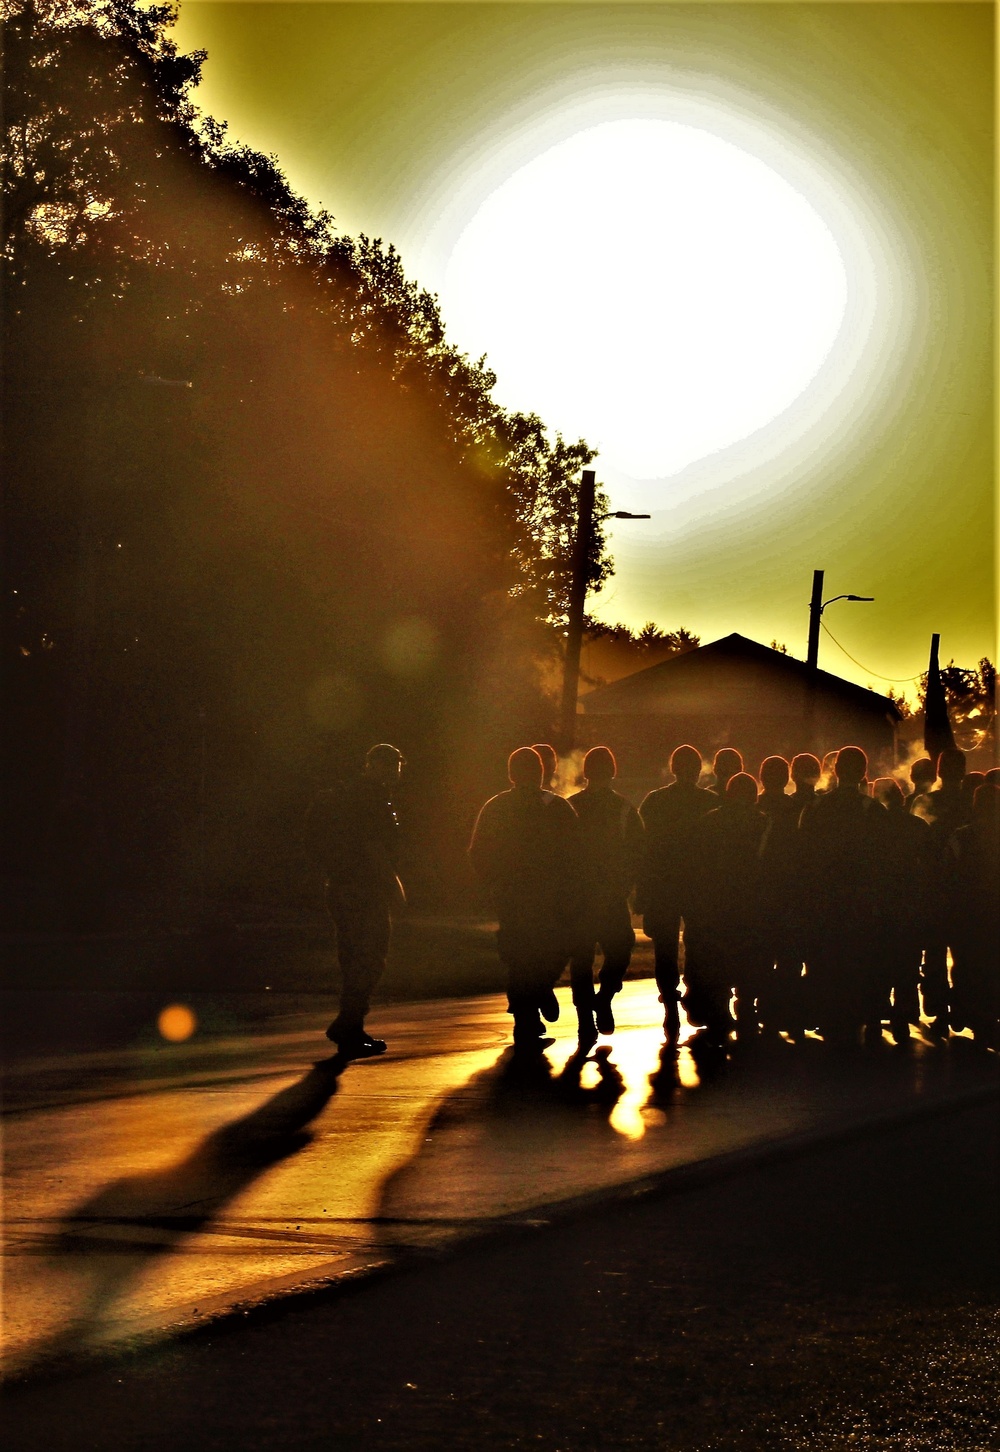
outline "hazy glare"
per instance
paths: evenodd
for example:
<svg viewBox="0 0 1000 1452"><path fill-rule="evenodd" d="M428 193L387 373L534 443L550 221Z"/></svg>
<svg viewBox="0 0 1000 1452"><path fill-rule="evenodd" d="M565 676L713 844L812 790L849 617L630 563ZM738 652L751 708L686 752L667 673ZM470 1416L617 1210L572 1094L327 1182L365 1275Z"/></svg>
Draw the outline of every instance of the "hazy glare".
<svg viewBox="0 0 1000 1452"><path fill-rule="evenodd" d="M825 566L831 590L876 595L876 605L831 612L830 627L863 666L856 666L824 637L823 663L863 684L922 670L931 630L941 631L944 656L968 662L995 650L993 452L993 8L987 4L563 4L221 3L184 0L178 38L209 50L202 95L205 108L230 121L233 134L278 157L294 185L334 213L342 228L395 241L412 273L444 297L445 324L457 338L464 327L445 283L444 263L476 213L525 166L570 138L560 116L580 131L606 120L686 119L712 132L690 107L733 117L733 129L718 133L779 174L832 231L848 281L845 323L810 385L807 341L788 355L792 374L809 385L769 423L674 474L648 525L622 525L611 538L618 575L594 604L604 618L687 626L708 639L734 629L803 654L811 569ZM642 294L644 333L664 332L665 297L645 293L647 252L630 239L628 266L603 265L591 234L606 230L624 252L622 219L597 213L591 178L558 221L613 289L576 286L575 342L526 377L524 403L555 425L564 368L568 430L606 444L598 469L619 507L646 508L651 501L609 462L616 448L632 469L668 466L710 442L695 416L674 417L664 440L666 363L636 378L632 342L619 318L609 346L604 330L617 287L631 312ZM730 392L707 422L723 443L750 419L750 394L734 403ZM634 392L612 428L600 383L611 350L616 378ZM769 327L749 383L779 404L782 380L769 371ZM468 344L488 354L511 398L515 370L496 334ZM765 224L734 207L724 218L723 251ZM504 236L513 261L528 250L508 217ZM552 234L536 258L552 280Z"/></svg>
<svg viewBox="0 0 1000 1452"><path fill-rule="evenodd" d="M499 379L496 396L511 406L533 410L569 436L584 435L600 452L601 461L639 480L662 478L747 436L780 414L812 381L832 346L845 316L848 282L835 238L809 203L765 163L716 135L672 121L641 119L594 126L541 153L495 189L462 232L449 261L440 295L454 339L475 355L485 351Z"/></svg>

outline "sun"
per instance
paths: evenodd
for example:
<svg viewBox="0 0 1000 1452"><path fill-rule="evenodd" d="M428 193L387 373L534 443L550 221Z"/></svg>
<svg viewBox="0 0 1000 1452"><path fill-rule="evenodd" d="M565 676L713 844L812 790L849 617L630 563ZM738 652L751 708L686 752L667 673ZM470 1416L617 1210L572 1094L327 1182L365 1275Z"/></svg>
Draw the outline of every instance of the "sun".
<svg viewBox="0 0 1000 1452"><path fill-rule="evenodd" d="M636 480L664 479L745 438L780 416L814 381L844 325L849 299L849 277L835 236L811 203L766 162L708 130L669 119L612 120L582 129L520 166L483 201L454 244L443 278L440 301L450 336L476 357L484 353L498 378L495 398L507 407L530 409L568 437L583 436L600 451L600 460Z"/></svg>

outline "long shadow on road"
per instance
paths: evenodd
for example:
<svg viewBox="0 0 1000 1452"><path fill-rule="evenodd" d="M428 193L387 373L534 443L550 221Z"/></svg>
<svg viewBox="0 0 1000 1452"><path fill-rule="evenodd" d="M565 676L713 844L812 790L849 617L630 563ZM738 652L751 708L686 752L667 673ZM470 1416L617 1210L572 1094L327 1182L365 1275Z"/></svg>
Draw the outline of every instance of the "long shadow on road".
<svg viewBox="0 0 1000 1452"><path fill-rule="evenodd" d="M30 1365L18 1371L29 1376L33 1368L75 1358L98 1344L117 1304L149 1264L213 1221L221 1209L266 1169L305 1147L312 1138L308 1128L334 1095L347 1062L336 1055L315 1065L307 1074L246 1115L211 1133L180 1161L163 1168L116 1179L73 1209L63 1220L53 1235L52 1249L57 1257L71 1256L73 1268L72 1310L57 1331L32 1349Z"/></svg>
<svg viewBox="0 0 1000 1452"><path fill-rule="evenodd" d="M473 1229L478 1221L483 1227L543 1195L567 1146L579 1145L582 1154L613 1154L619 1138L608 1119L627 1087L609 1048L599 1049L590 1061L596 1071L596 1083L584 1085L581 1078L589 1056L575 1052L557 1072L544 1054L526 1060L507 1048L496 1061L442 1101L427 1126L420 1152L386 1179L383 1187L377 1219L387 1237L398 1243L422 1244L452 1237L457 1224Z"/></svg>

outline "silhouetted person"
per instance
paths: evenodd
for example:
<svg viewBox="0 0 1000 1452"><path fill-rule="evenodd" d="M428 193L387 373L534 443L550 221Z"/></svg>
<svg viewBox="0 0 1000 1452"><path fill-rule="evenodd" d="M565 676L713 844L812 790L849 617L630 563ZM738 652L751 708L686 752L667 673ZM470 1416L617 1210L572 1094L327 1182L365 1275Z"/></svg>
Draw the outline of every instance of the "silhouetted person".
<svg viewBox="0 0 1000 1452"><path fill-rule="evenodd" d="M716 754L713 765L714 783L714 791L720 802L724 799L728 783L731 778L744 770L744 763L740 752L732 748L722 748Z"/></svg>
<svg viewBox="0 0 1000 1452"><path fill-rule="evenodd" d="M877 927L879 945L875 967L879 979L883 1014L889 1018L891 1031L898 1045L910 1043L910 1025L920 1023L918 987L927 920L927 898L930 887L930 835L926 822L908 810L901 786L894 778L879 778L873 785L873 799L886 807L885 848L881 866L881 893Z"/></svg>
<svg viewBox="0 0 1000 1452"><path fill-rule="evenodd" d="M571 951L573 925L579 905L578 818L567 802L542 788L544 766L536 750L526 747L512 753L507 764L511 789L488 800L478 814L469 851L475 871L491 893L498 919L498 953L507 970L509 1011L514 1019L513 1037L516 1050L536 1051L543 1043L540 1013L553 1020L559 1013L553 988Z"/></svg>
<svg viewBox="0 0 1000 1452"><path fill-rule="evenodd" d="M807 954L810 1006L826 1041L845 1047L856 1046L863 1028L867 1044L881 1042L881 1002L877 968L878 937L877 926L882 860L885 850L887 810L866 794L867 757L859 747L847 746L835 755L833 786L803 811L800 826L803 862L803 885L810 923Z"/></svg>
<svg viewBox="0 0 1000 1452"><path fill-rule="evenodd" d="M766 959L761 943L760 914L761 846L768 820L757 808L757 783L751 775L741 772L729 778L724 801L697 823L691 846L692 876L685 911L685 942L691 944L691 961L685 968L686 990L683 1001L690 1023L704 1028L706 1042L719 1049L727 1042L733 1023L730 1002L734 989L737 1001L736 1024L740 1038L755 1038L758 1028L756 1002L761 989Z"/></svg>
<svg viewBox="0 0 1000 1452"><path fill-rule="evenodd" d="M971 821L953 832L948 849L949 940L953 945L952 1015L955 1027L971 1027L977 1045L984 1048L1000 1048L1000 788L985 780L975 791Z"/></svg>
<svg viewBox="0 0 1000 1452"><path fill-rule="evenodd" d="M363 1026L374 988L384 973L391 932L391 914L405 902L397 871L399 826L391 795L404 765L402 754L393 746L383 742L367 752L363 772L318 795L307 816L306 833L309 849L326 874L326 905L336 928L341 981L339 1012L326 1031L346 1059L384 1053L386 1043L367 1034Z"/></svg>
<svg viewBox="0 0 1000 1452"><path fill-rule="evenodd" d="M949 843L953 833L968 823L971 815L971 804L962 788L967 766L965 755L958 747L949 747L940 753L937 764L938 786L923 794L914 805L913 811L924 818L930 826L931 886L927 940L925 946L921 985L924 1013L931 1021L929 1030L941 1039L949 1033L950 986L947 961L949 944L948 935L949 916L947 863Z"/></svg>
<svg viewBox="0 0 1000 1452"><path fill-rule="evenodd" d="M906 809L911 812L919 798L931 789L936 778L936 767L929 757L917 759L912 765L909 774L912 789L906 798Z"/></svg>
<svg viewBox="0 0 1000 1452"><path fill-rule="evenodd" d="M800 819L802 810L815 799L817 788L822 772L820 760L810 753L801 753L792 758L790 773L794 788L791 799L795 806L798 820Z"/></svg>
<svg viewBox="0 0 1000 1452"><path fill-rule="evenodd" d="M715 794L697 786L702 767L701 754L691 745L681 745L671 754L670 769L676 781L647 794L639 809L646 832L645 853L637 895L637 910L643 914L644 929L653 941L655 978L664 1008L664 1027L668 1040L676 1042L679 1031L678 991L680 974L678 956L684 897L690 875L690 850L695 827L702 817L719 805Z"/></svg>
<svg viewBox="0 0 1000 1452"><path fill-rule="evenodd" d="M798 898L799 847L798 824L803 805L786 792L790 774L789 763L780 756L770 756L761 764L759 778L763 789L756 805L768 820L761 848L760 915L763 951L767 960L760 995L761 1021L769 1031L785 1030L797 1037L804 1031L802 926L797 908Z"/></svg>
<svg viewBox="0 0 1000 1452"><path fill-rule="evenodd" d="M967 771L962 781L962 790L967 800L971 820L972 806L976 791L980 785L984 784L986 778L985 773L977 771Z"/></svg>
<svg viewBox="0 0 1000 1452"><path fill-rule="evenodd" d="M543 765L543 776L542 785L544 789L548 790L552 788L553 782L557 774L558 762L558 756L553 746L547 743L534 743L532 748L539 756Z"/></svg>
<svg viewBox="0 0 1000 1452"><path fill-rule="evenodd" d="M568 800L579 818L581 881L579 944L571 960L572 997L577 1011L580 1048L591 1048L599 1033L608 1034L615 1030L612 999L620 991L635 942L628 901L635 886L643 860L644 830L637 810L611 787L618 771L613 753L604 746L589 750L582 765L587 786ZM603 952L599 991L595 997L593 973L596 943Z"/></svg>

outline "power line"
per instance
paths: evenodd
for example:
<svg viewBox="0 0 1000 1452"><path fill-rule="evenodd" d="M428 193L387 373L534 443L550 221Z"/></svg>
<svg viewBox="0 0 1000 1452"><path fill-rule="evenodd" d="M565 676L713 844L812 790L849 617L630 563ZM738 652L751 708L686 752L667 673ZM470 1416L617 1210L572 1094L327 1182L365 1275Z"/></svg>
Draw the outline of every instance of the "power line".
<svg viewBox="0 0 1000 1452"><path fill-rule="evenodd" d="M866 667L845 649L821 619L820 624L823 630L844 654L857 666L868 674L874 676L878 679L893 682L910 682L919 681L922 672L911 676L894 678L885 676Z"/></svg>

